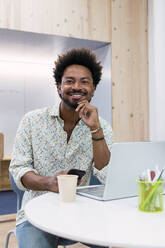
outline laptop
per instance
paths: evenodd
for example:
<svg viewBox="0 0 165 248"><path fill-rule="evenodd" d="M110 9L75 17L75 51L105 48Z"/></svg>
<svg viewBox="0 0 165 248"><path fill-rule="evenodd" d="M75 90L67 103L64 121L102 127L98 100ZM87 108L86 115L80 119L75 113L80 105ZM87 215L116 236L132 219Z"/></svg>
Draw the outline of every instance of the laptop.
<svg viewBox="0 0 165 248"><path fill-rule="evenodd" d="M148 169L155 169L155 166L158 166L160 171L165 165L165 141L159 141L155 142L138 142L118 143L114 143L111 150L111 156L110 163L108 164L106 180L105 185L95 185L79 187L77 189L77 194L78 194L95 199L105 201L137 196L138 192L137 187L137 180L139 176L144 171Z"/></svg>

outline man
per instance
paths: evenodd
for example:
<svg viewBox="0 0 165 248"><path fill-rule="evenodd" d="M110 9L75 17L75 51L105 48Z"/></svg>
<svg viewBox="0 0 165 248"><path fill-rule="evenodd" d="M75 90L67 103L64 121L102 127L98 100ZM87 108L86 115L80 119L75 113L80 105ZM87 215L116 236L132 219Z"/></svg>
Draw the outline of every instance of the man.
<svg viewBox="0 0 165 248"><path fill-rule="evenodd" d="M59 237L46 233L32 226L26 219L24 213L24 205L31 199L47 191L58 192L57 174L66 174L69 169L74 168L85 170L86 174L82 180L81 185L85 185L89 184L91 170L95 167L95 174L102 179L102 169L109 163L110 157L110 149L113 137L112 130L105 120L98 116L98 111L96 107L91 105L90 102L94 94L96 87L100 80L102 67L96 58L95 54L84 48L82 49L73 49L58 57L58 59L55 63L54 76L61 101L60 105L36 110L25 115L18 129L17 133L10 167L10 171L17 185L20 189L25 190L21 209L17 215L17 224L16 231L19 243L19 247L24 248L28 247L33 248L56 247L58 244Z"/></svg>

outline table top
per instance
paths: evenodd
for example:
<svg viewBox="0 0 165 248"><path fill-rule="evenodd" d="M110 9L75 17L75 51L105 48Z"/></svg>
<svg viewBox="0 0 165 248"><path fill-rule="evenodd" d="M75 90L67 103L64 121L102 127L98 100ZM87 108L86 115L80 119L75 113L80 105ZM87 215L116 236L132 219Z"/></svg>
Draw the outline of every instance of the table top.
<svg viewBox="0 0 165 248"><path fill-rule="evenodd" d="M74 203L65 203L60 201L59 194L53 193L47 193L35 198L27 203L25 207L25 213L29 221L35 226L50 233L73 240L88 243L106 246L109 246L143 248L165 248L165 211L158 213L147 213L141 212L137 209L138 201L137 197L118 200L108 201L104 202L90 199L79 195Z"/></svg>

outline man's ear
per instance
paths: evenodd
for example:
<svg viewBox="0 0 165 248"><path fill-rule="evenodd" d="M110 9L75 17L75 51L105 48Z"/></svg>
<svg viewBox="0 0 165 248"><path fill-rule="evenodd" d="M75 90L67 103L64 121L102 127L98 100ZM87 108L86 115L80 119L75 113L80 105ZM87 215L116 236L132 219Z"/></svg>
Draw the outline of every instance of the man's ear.
<svg viewBox="0 0 165 248"><path fill-rule="evenodd" d="M94 93L96 89L96 88L95 84L93 87L92 98L94 95Z"/></svg>
<svg viewBox="0 0 165 248"><path fill-rule="evenodd" d="M57 90L60 95L61 89L61 83L57 83Z"/></svg>

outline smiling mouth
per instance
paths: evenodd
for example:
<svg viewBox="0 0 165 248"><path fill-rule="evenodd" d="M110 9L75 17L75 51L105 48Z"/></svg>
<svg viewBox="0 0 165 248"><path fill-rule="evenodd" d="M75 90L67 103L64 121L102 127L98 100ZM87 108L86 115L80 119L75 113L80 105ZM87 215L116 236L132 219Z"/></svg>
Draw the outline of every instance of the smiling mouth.
<svg viewBox="0 0 165 248"><path fill-rule="evenodd" d="M75 92L76 91L71 91L67 93L69 94L68 95L72 97L72 99L76 100L83 99L81 98L87 95L87 93L85 92L80 91L82 92L79 91Z"/></svg>
<svg viewBox="0 0 165 248"><path fill-rule="evenodd" d="M71 95L72 99L77 100L81 99L86 95L82 94L84 95L80 94L71 94L70 97Z"/></svg>
<svg viewBox="0 0 165 248"><path fill-rule="evenodd" d="M83 96L87 94L86 92L68 92L68 95L72 95L70 96L75 95L79 95Z"/></svg>

